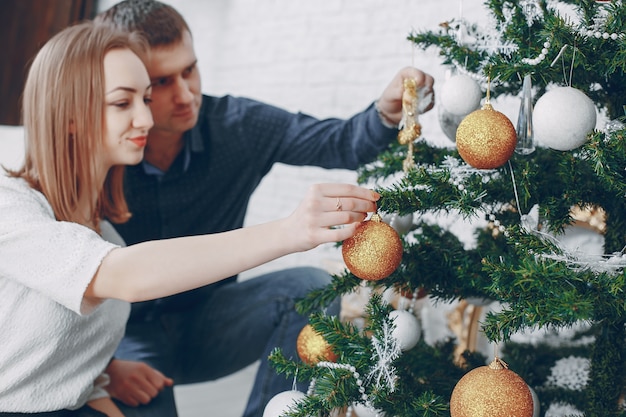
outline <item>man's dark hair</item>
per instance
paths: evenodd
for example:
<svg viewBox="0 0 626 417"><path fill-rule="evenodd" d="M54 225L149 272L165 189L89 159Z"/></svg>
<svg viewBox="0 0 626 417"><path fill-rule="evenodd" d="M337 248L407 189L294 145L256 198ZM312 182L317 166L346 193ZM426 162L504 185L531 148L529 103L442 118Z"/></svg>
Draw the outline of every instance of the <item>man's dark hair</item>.
<svg viewBox="0 0 626 417"><path fill-rule="evenodd" d="M97 23L106 24L127 32L142 32L147 39L151 47L169 45L179 42L185 30L191 32L183 17L171 6L156 0L124 0L114 5L107 10L100 13L93 19Z"/></svg>

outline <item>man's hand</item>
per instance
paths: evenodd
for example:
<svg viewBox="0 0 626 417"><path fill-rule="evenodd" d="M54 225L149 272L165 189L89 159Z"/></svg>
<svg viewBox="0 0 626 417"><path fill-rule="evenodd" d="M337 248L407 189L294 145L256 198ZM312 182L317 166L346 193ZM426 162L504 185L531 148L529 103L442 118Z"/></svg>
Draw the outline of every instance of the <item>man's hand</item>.
<svg viewBox="0 0 626 417"><path fill-rule="evenodd" d="M163 388L173 385L173 380L165 376L160 372L144 363L138 362L113 359L105 371L111 379L110 383L106 388L111 396L129 406L137 406L141 404L148 404Z"/></svg>
<svg viewBox="0 0 626 417"><path fill-rule="evenodd" d="M405 67L398 72L383 92L378 102L378 108L384 118L391 124L398 124L402 117L402 96L404 88L404 80L408 78L412 78L416 80L417 89L424 100L430 100L427 106L421 110L425 112L434 107L433 77L413 67Z"/></svg>

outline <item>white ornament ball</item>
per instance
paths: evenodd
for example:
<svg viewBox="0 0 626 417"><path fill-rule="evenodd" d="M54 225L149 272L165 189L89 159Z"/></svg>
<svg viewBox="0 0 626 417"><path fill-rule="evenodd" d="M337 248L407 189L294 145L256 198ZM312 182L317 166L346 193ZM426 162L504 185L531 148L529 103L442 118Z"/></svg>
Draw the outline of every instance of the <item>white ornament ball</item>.
<svg viewBox="0 0 626 417"><path fill-rule="evenodd" d="M451 113L447 111L441 104L438 108L438 118L441 129L443 132L452 142L456 142L456 132L459 125L466 116L465 114L460 115L456 115Z"/></svg>
<svg viewBox="0 0 626 417"><path fill-rule="evenodd" d="M383 221L389 225L401 235L408 233L411 229L413 225L413 214L401 215L394 213L391 214L385 213L381 216Z"/></svg>
<svg viewBox="0 0 626 417"><path fill-rule="evenodd" d="M352 410L356 415L356 417L383 417L386 415L379 410L376 410L359 403L352 404Z"/></svg>
<svg viewBox="0 0 626 417"><path fill-rule="evenodd" d="M533 401L533 417L540 417L540 401L535 391L532 387L529 386L531 393Z"/></svg>
<svg viewBox="0 0 626 417"><path fill-rule="evenodd" d="M421 326L415 315L405 310L394 310L390 312L389 316L394 322L395 326L392 332L392 336L397 340L399 346L402 351L407 351L416 346L420 338L421 330Z"/></svg>
<svg viewBox="0 0 626 417"><path fill-rule="evenodd" d="M267 404L263 413L263 417L279 417L283 415L289 410L294 408L298 401L306 397L305 393L295 390L291 390L287 391L284 391L274 396Z"/></svg>
<svg viewBox="0 0 626 417"><path fill-rule="evenodd" d="M549 91L539 98L534 107L533 116L533 121L534 134L537 141L552 149L566 151L577 148L587 142L587 136L596 126L596 109L594 103L580 90L570 87L558 87Z"/></svg>
<svg viewBox="0 0 626 417"><path fill-rule="evenodd" d="M479 108L482 95L481 88L475 80L469 76L464 74L458 74L449 78L443 85L440 92L440 96L441 104L447 111L453 115L466 115Z"/></svg>
<svg viewBox="0 0 626 417"><path fill-rule="evenodd" d="M470 304L474 306L481 307L487 306L493 302L494 300L488 298L476 297L468 297L464 299Z"/></svg>

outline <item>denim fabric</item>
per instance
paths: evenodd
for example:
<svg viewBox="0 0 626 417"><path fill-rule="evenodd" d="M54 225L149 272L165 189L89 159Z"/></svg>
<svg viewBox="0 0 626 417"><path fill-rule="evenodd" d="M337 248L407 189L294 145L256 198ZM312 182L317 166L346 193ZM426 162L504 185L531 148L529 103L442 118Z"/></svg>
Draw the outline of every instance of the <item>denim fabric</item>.
<svg viewBox="0 0 626 417"><path fill-rule="evenodd" d="M333 119L320 120L301 113L293 113L253 100L229 96L219 97L204 96L198 123L185 134L185 149L163 175L154 175L141 164L126 167L125 194L132 216L128 222L113 226L128 245L149 240L221 232L242 227L250 199L257 187L276 163L300 166L352 169L371 161L397 137L397 130L383 126L373 104L347 120ZM194 290L164 298L133 304L125 338L117 357L142 360L155 366L180 384L211 380L232 373L268 355L276 345L289 355L295 355L295 341L306 320L293 311L294 298L302 297L312 287L329 281L328 275L318 270L294 269L234 284L234 277ZM291 382L273 372L263 360L252 392L245 417L261 416L265 403L278 391L291 388ZM128 416L176 416L172 390L167 390L148 407L140 407L135 411L154 409L156 413L135 414L125 409ZM338 311L338 302L333 311Z"/></svg>
<svg viewBox="0 0 626 417"><path fill-rule="evenodd" d="M50 412L24 413L0 412L0 417L105 417L107 415L88 406L84 406L79 409L75 410L62 410Z"/></svg>
<svg viewBox="0 0 626 417"><path fill-rule="evenodd" d="M176 385L213 380L233 373L261 359L259 368L244 416L249 417L261 417L266 404L276 393L293 388L293 380L277 374L266 359L275 347L279 347L287 357L297 359L296 340L299 333L308 322L308 317L299 315L294 308L297 299L304 296L312 289L327 285L330 281L329 274L317 268L302 267L275 272L240 282L232 282L214 289L205 301L186 310L150 315L143 322L131 321L125 338L116 354L116 358L144 361L174 379ZM174 401L173 388L164 391L148 405L135 408L120 406L127 417L173 417L177 415ZM337 315L339 311L339 299L326 312L330 315ZM306 393L308 385L303 383L299 389Z"/></svg>

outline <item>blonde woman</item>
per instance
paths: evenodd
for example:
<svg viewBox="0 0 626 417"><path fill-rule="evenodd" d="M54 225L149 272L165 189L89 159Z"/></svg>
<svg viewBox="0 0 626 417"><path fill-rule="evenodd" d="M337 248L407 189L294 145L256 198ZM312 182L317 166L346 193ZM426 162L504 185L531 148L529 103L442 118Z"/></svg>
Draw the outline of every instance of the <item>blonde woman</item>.
<svg viewBox="0 0 626 417"><path fill-rule="evenodd" d="M144 50L137 35L123 34L94 23L83 23L67 28L52 38L35 57L28 75L23 97L23 117L26 140L26 155L23 168L0 175L0 333L0 416L122 416L106 393L107 375L103 373L123 335L130 303L167 296L210 284L284 255L350 237L357 223L376 208L377 193L350 184L322 184L311 187L304 200L289 217L265 224L222 233L152 241L121 247L104 240L98 232L101 217L122 223L130 217L123 193L123 166L141 162L149 129L154 125L150 111L151 83L141 57ZM153 389L161 389L173 382L162 375L150 381Z"/></svg>

